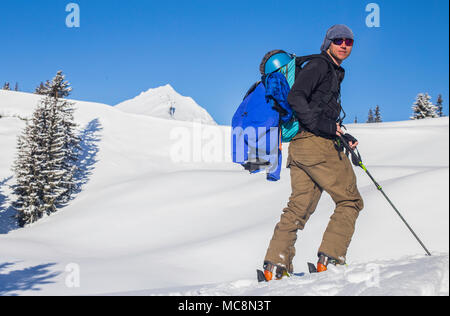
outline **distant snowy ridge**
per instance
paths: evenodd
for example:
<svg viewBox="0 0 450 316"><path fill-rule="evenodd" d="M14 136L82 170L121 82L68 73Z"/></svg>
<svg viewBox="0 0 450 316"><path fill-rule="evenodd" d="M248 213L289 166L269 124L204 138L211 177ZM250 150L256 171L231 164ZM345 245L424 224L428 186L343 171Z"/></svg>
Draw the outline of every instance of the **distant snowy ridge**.
<svg viewBox="0 0 450 316"><path fill-rule="evenodd" d="M217 124L207 111L196 103L191 97L186 97L181 95L174 90L170 84L143 92L139 96L116 105L115 107L125 112L167 119L172 119L182 121L198 121L203 124L212 125L217 125Z"/></svg>

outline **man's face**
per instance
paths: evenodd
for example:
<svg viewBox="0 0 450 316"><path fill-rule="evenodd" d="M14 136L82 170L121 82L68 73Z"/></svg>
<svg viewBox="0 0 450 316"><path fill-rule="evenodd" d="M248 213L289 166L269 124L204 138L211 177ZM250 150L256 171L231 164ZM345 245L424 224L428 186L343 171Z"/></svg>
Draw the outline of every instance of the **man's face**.
<svg viewBox="0 0 450 316"><path fill-rule="evenodd" d="M343 40L341 40L342 44L338 45L334 42L340 42L339 40L337 41L332 41L332 42L330 46L330 53L336 58L337 58L342 61L348 58L350 55L352 51L353 45L353 41L351 41L352 43L351 45L347 45L349 41Z"/></svg>

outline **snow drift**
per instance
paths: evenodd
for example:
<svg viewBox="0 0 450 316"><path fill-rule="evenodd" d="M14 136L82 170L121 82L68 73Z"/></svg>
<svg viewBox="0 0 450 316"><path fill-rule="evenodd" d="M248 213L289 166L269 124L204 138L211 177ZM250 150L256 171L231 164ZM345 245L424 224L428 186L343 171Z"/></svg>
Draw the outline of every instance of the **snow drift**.
<svg viewBox="0 0 450 316"><path fill-rule="evenodd" d="M283 169L280 182L266 182L264 174L250 176L239 167L231 163L229 144L230 127L204 125L125 112L104 104L76 101L75 117L83 137L81 166L84 170L82 190L69 206L29 227L18 230L11 218L11 185L15 184L11 168L15 154L16 138L25 124L17 116L28 117L39 99L36 95L0 90L0 112L8 115L0 120L0 295L26 294L31 295L123 294L232 295L301 295L309 293L331 295L380 295L417 294L448 295L449 203L449 127L448 118L375 124L348 125L349 132L359 138L361 152L367 167L435 256L428 258L409 232L362 170L356 169L359 187L366 206L358 220L356 232L348 256L349 266L317 276L294 278L271 284L255 284L255 268L260 268L275 225L290 195L289 169ZM294 265L297 272L305 272L307 261L315 260L317 248L335 205L328 195L324 195L305 230L299 234ZM206 160L207 155L196 155L197 151L208 153L218 149L224 151L214 160ZM187 160L178 161L179 148L192 148ZM379 283L367 283L374 275L368 265L380 270Z"/></svg>
<svg viewBox="0 0 450 316"><path fill-rule="evenodd" d="M448 254L434 253L433 257L415 256L403 257L396 260L378 260L366 263L354 263L350 266L344 267L330 267L328 273L320 274L294 276L269 283L260 284L253 279L241 280L220 284L170 289L164 289L113 294L125 296L161 295L170 296L282 296L286 295L293 296L449 296L449 259Z"/></svg>

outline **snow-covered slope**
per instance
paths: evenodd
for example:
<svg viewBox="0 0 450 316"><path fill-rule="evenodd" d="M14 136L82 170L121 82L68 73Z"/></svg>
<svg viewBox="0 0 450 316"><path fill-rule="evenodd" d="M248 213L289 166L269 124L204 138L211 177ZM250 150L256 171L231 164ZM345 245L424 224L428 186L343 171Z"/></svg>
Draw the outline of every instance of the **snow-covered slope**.
<svg viewBox="0 0 450 316"><path fill-rule="evenodd" d="M396 260L379 260L363 263L354 263L350 266L342 267L331 266L326 274L300 274L274 282L259 284L255 279L244 279L226 283L170 289L162 289L121 293L115 293L111 295L132 296L157 295L176 296L306 296L408 296L449 296L449 258L448 254L434 253L433 257L415 256L403 257Z"/></svg>
<svg viewBox="0 0 450 316"><path fill-rule="evenodd" d="M203 124L214 125L218 125L205 109L199 106L192 98L183 96L179 94L169 85L164 86L142 92L139 96L116 105L117 108L125 112L151 116L168 119L173 119L183 121L191 121L198 120ZM171 108L173 108L173 115L171 115Z"/></svg>
<svg viewBox="0 0 450 316"><path fill-rule="evenodd" d="M357 229L348 255L349 267L304 279L293 279L267 285L254 284L255 269L260 267L274 227L290 195L289 170L283 169L281 182L268 183L263 174L251 176L229 161L229 127L209 126L126 113L104 104L77 102L75 116L84 137L82 167L86 170L82 189L69 206L52 216L24 229L15 229L12 220L10 185L15 184L10 168L14 157L16 137L25 123L16 117L0 118L0 295L22 294L41 295L102 294L111 293L166 294L289 295L321 292L326 295L397 294L403 289L412 288L403 294L448 294L449 204L449 118L389 123L348 125L349 132L359 138L361 152L368 168L435 256L431 258L423 258L423 251L362 170L356 168L359 184L366 206L359 219ZM306 271L305 263L314 259L324 231L334 208L332 199L325 194L305 230L299 234L294 265L298 272ZM29 115L40 97L34 95L0 90L0 113ZM370 264L381 271L379 288L361 281L367 279ZM180 143L191 149L187 161L178 162ZM222 149L215 162L210 162L197 152L206 153ZM79 273L80 286L72 287L74 273Z"/></svg>

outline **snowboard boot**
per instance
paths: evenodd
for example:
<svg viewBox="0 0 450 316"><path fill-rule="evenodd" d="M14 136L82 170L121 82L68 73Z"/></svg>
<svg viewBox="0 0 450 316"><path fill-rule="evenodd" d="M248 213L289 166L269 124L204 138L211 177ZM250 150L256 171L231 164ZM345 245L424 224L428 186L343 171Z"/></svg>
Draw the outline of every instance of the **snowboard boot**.
<svg viewBox="0 0 450 316"><path fill-rule="evenodd" d="M331 264L335 266L339 264L340 264L337 260L329 257L324 254L320 253L322 254L319 254L319 259L317 265L317 272L319 273L324 272L328 270L328 265Z"/></svg>
<svg viewBox="0 0 450 316"><path fill-rule="evenodd" d="M280 280L285 276L289 277L289 274L286 268L278 265L272 264L271 262L265 261L263 266L264 270L264 276L267 282L271 281L275 277L276 280ZM274 269L275 271L275 276L274 273Z"/></svg>

